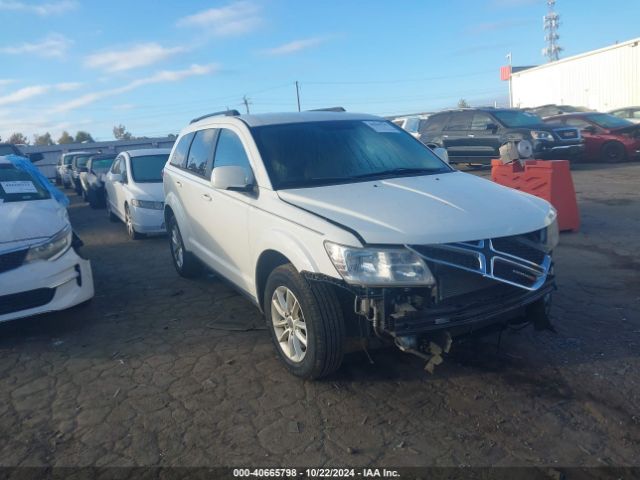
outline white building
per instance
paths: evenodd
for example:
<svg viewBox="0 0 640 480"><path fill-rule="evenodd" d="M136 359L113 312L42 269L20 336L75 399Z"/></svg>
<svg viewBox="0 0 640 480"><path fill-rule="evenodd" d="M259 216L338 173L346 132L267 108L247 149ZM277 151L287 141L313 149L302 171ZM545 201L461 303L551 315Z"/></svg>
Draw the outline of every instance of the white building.
<svg viewBox="0 0 640 480"><path fill-rule="evenodd" d="M547 104L581 106L600 111L607 111L623 107L640 105L640 38L631 40L521 71L512 74L512 84L513 106L518 107L534 107Z"/></svg>

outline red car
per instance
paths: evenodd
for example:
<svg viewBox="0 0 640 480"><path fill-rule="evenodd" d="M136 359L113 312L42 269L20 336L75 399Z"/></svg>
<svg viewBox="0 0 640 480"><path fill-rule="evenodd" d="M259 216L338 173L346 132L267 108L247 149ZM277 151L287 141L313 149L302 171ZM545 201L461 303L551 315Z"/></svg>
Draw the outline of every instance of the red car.
<svg viewBox="0 0 640 480"><path fill-rule="evenodd" d="M601 160L609 162L619 162L640 157L640 125L607 113L591 112L581 112L564 114L550 117L544 119L545 123L559 124L579 128L585 143L585 150L583 157L588 160L594 161Z"/></svg>

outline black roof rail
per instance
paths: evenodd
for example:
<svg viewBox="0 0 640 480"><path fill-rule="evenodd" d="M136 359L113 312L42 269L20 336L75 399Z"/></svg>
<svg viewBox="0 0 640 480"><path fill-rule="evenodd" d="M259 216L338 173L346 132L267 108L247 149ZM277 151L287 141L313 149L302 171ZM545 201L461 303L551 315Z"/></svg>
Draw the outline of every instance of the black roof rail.
<svg viewBox="0 0 640 480"><path fill-rule="evenodd" d="M198 117L191 120L190 123L191 124L206 118L214 116L239 116L240 112L234 109L230 109L232 110L228 110L215 112Z"/></svg>
<svg viewBox="0 0 640 480"><path fill-rule="evenodd" d="M340 106L336 106L338 107L332 107L315 109L307 110L310 111L319 111L338 112L346 112L346 109Z"/></svg>

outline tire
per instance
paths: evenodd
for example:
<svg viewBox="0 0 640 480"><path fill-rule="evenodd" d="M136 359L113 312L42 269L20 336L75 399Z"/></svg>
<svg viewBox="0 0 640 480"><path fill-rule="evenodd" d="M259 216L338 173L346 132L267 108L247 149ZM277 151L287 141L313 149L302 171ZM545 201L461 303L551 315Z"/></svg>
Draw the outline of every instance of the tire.
<svg viewBox="0 0 640 480"><path fill-rule="evenodd" d="M128 205L125 204L125 224L127 228L127 233L130 239L137 240L141 239L145 236L135 231L132 218L131 217Z"/></svg>
<svg viewBox="0 0 640 480"><path fill-rule="evenodd" d="M109 221L115 223L119 221L119 219L111 210L108 198L105 194L105 202L106 210Z"/></svg>
<svg viewBox="0 0 640 480"><path fill-rule="evenodd" d="M602 159L608 163L613 163L624 162L627 158L625 146L619 142L614 141L606 143L602 148L601 153Z"/></svg>
<svg viewBox="0 0 640 480"><path fill-rule="evenodd" d="M292 264L285 264L276 268L268 277L264 295L263 304L266 320L273 341L281 359L287 368L293 375L305 379L317 379L331 374L340 367L344 354L346 333L341 307L334 290L329 285L318 282L309 282L299 274ZM302 337L307 342L306 348L302 348L304 344ZM298 349L295 344L297 340Z"/></svg>
<svg viewBox="0 0 640 480"><path fill-rule="evenodd" d="M180 230L174 216L172 216L168 219L167 228L170 250L173 263L176 270L179 275L185 278L196 278L202 271L202 265L198 259L190 252L185 248Z"/></svg>

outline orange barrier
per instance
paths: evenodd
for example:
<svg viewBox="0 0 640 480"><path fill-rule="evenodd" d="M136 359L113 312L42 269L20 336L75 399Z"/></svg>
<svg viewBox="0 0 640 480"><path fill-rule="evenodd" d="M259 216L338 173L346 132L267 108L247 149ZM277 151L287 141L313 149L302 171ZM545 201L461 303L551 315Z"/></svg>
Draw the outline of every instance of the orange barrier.
<svg viewBox="0 0 640 480"><path fill-rule="evenodd" d="M579 231L580 221L575 191L570 171L569 160L526 160L523 166L516 162L504 165L500 160L493 159L491 177L494 182L531 194L549 201L558 210L558 223L560 231Z"/></svg>

